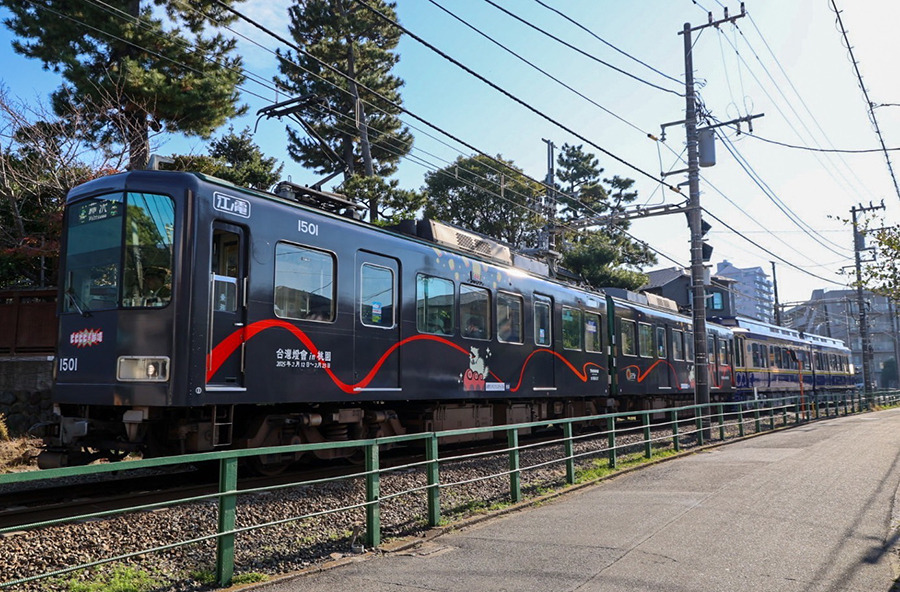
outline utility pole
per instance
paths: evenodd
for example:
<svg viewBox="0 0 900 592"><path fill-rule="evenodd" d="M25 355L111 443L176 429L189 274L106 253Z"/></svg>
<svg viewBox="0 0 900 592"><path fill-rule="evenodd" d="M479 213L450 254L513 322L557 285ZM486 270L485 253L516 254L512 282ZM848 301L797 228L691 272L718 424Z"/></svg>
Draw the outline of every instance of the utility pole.
<svg viewBox="0 0 900 592"><path fill-rule="evenodd" d="M555 183L555 164L554 151L556 147L552 141L547 139L542 139L547 145L547 175L545 181L547 192L545 208L545 216L547 220L545 235L542 239L542 246L547 252L552 254L555 250L556 244L556 227L557 205Z"/></svg>
<svg viewBox="0 0 900 592"><path fill-rule="evenodd" d="M727 22L732 22L746 14L742 2L740 14L730 18L726 8L723 20L714 21L710 12L707 24L692 28L691 23L685 23L682 31L685 67L685 118L686 142L688 154L688 178L689 196L686 210L691 238L691 272L692 310L694 338L695 404L705 406L710 403L709 376L709 353L707 349L706 309L703 227L700 202L699 171L700 167L697 98L695 92L692 52L692 32L712 26L716 27ZM707 415L706 410L702 409L700 414Z"/></svg>
<svg viewBox="0 0 900 592"><path fill-rule="evenodd" d="M775 261L770 261L772 268L773 289L774 295L774 321L776 325L781 326L781 311L778 294Z"/></svg>
<svg viewBox="0 0 900 592"><path fill-rule="evenodd" d="M884 209L883 201L879 206L873 206L870 201L870 206L854 206L851 210L854 239L854 245L857 297L857 303L859 310L859 319L862 353L863 389L866 394L870 393L872 372L871 363L872 354L868 326L867 313L864 298L861 267L862 261L861 255L862 251L867 250L863 233L859 231L857 214L877 210Z"/></svg>

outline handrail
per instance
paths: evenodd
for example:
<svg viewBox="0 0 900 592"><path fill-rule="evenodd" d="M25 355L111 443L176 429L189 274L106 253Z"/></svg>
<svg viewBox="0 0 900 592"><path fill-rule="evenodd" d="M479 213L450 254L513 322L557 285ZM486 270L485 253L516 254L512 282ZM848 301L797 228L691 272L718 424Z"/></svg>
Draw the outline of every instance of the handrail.
<svg viewBox="0 0 900 592"><path fill-rule="evenodd" d="M376 548L381 542L381 503L406 495L425 492L427 504L426 524L437 527L441 519L441 490L487 479L508 478L510 502L522 501L522 476L527 471L555 464L564 464L566 484L576 483L576 461L606 456L606 466L615 470L625 452L638 451L648 460L663 447L679 452L688 437L704 445L716 430L719 441L744 437L750 425L755 433L774 430L779 420L782 427L866 411L877 405L900 405L900 391L890 391L867 396L857 393L831 393L802 399L797 396L749 401L721 402L635 412L623 412L555 420L412 434L380 438L223 451L95 465L0 475L0 486L43 481L50 483L59 478L148 469L213 461L219 461L219 489L216 493L62 518L0 529L0 535L14 531L35 530L82 520L91 520L217 499L219 507L217 533L99 559L79 565L61 567L0 583L0 589L148 554L216 539L216 582L227 586L233 578L236 535L258 529L341 512L364 509L366 514L365 545ZM241 459L266 454L288 454L348 448L363 450L366 469L352 474L238 490L238 464ZM237 497L278 490L356 479L365 479L365 501L259 524L236 527ZM472 479L441 482L442 464L489 456L508 456L508 468ZM442 438L489 433L505 433L506 446L486 452L440 456L439 443ZM421 442L427 458L398 467L382 468L379 453L382 446L401 443L414 444ZM383 495L380 486L381 473L414 468L425 471L426 484ZM519 444L519 430L560 426L563 435L537 443ZM520 453L539 447L563 447L561 456L523 467ZM606 440L606 446L576 453L574 445L589 438ZM586 434L575 434L575 425L596 426ZM637 418L636 422L622 422L627 418Z"/></svg>

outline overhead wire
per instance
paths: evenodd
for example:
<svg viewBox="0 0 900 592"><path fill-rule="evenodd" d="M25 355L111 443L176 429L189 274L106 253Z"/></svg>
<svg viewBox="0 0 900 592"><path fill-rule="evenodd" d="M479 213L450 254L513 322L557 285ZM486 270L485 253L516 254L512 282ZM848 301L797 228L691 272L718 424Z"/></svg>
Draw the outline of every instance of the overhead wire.
<svg viewBox="0 0 900 592"><path fill-rule="evenodd" d="M666 88L643 79L629 72L604 61L561 38L543 29L501 6L492 0L482 0L505 14L538 32L569 48L583 56L605 66L630 78L657 90L673 94L680 97L684 97L683 93ZM355 0L359 3L365 4L364 0Z"/></svg>
<svg viewBox="0 0 900 592"><path fill-rule="evenodd" d="M533 0L538 4L548 10L556 14L593 37L610 48L665 78L678 84L682 84L683 81L669 75L624 51L600 36L580 22L564 13L559 9L551 6L540 0Z"/></svg>
<svg viewBox="0 0 900 592"><path fill-rule="evenodd" d="M655 249L654 249L648 245L647 245L650 249L664 257L676 263L679 263L667 255ZM647 243L644 243L632 235L631 234L626 232L624 233L630 236L639 242L645 244ZM106 34L106 33L95 28L92 28L95 30L101 33ZM515 204L518 205L522 205L520 204ZM66 15L61 15L64 16ZM114 37L116 36L111 36ZM163 57L165 56L160 56ZM264 97L259 97L262 98Z"/></svg>
<svg viewBox="0 0 900 592"><path fill-rule="evenodd" d="M439 55L445 59L533 113L595 148L611 158L657 183L665 184L663 180L656 177L643 169L606 149L569 127L536 108L463 64L454 58L373 7L363 0L353 0L358 4L366 8L385 22L394 26L418 42ZM669 185L670 189L677 193L682 193L677 187Z"/></svg>
<svg viewBox="0 0 900 592"><path fill-rule="evenodd" d="M900 189L881 130L874 112L873 103L870 98L861 75L858 62L855 58L841 14L836 5L836 0L830 0L831 5L836 16L837 23L840 28L841 34L858 82L866 102L867 111L875 132L883 151L889 174L893 182L896 194L900 199Z"/></svg>

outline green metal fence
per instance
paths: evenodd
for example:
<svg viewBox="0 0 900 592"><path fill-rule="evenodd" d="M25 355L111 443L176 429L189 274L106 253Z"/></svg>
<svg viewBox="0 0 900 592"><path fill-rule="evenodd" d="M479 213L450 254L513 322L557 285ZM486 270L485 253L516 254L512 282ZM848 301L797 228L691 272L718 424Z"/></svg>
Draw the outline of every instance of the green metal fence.
<svg viewBox="0 0 900 592"><path fill-rule="evenodd" d="M462 485L468 481L441 482L441 466L453 462L503 454L508 457L508 470L481 477L477 480L508 478L510 503L522 501L522 473L549 465L560 465L566 484L575 484L578 464L605 457L605 466L616 468L624 454L651 458L656 450L682 451L686 444L697 445L737 438L791 425L870 410L875 406L900 405L900 390L865 396L858 393L831 394L802 399L798 397L722 403L638 412L620 413L512 425L415 434L376 439L239 450L0 475L0 485L40 481L52 486L54 479L115 472L122 473L179 465L215 461L219 462L219 484L217 493L115 510L92 513L1 529L0 537L14 531L32 530L79 521L103 519L124 514L213 500L218 502L218 527L216 533L132 552L99 558L94 561L0 582L0 588L10 588L45 578L58 577L72 572L214 539L216 543L216 583L228 586L234 574L236 534L324 515L365 509L365 544L371 548L382 544L381 505L394 498L414 494L424 495L427 503L425 521L431 528L441 523L441 490ZM351 479L365 479L365 501L319 512L238 528L235 522L238 496ZM360 449L364 454L364 470L349 475L250 489L238 489L238 467L240 460L259 455L310 452L347 448ZM491 433L495 441L506 442L505 448L473 453L441 455L440 441L449 439ZM425 476L425 485L382 496L380 480L383 471L420 470ZM424 450L424 460L405 465L382 468L380 450L401 444L413 450ZM558 447L558 458L522 467L522 453L535 447ZM549 440L520 444L519 434L550 427L556 428ZM576 444L587 440L603 442L604 446L576 453Z"/></svg>

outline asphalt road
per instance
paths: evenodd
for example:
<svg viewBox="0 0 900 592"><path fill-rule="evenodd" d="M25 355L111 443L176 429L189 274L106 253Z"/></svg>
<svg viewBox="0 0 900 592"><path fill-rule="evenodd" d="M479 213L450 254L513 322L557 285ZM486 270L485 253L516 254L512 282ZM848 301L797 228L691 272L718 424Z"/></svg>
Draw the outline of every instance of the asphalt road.
<svg viewBox="0 0 900 592"><path fill-rule="evenodd" d="M283 579L257 588L265 592L468 592L731 591L888 592L894 583L898 540L893 513L900 477L900 410L890 410L823 421L742 441L650 466L541 504L429 540L418 547L374 557L326 571Z"/></svg>

